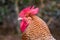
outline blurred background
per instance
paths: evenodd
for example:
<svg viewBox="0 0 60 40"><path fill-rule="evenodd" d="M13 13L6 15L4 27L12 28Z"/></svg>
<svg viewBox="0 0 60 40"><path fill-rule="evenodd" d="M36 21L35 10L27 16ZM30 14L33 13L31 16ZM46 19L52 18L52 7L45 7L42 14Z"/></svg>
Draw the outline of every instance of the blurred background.
<svg viewBox="0 0 60 40"><path fill-rule="evenodd" d="M40 8L39 14L38 12L37 16L38 16L44 20L47 24L48 25L52 35L55 36L53 37L57 39L55 40L60 40L60 0L0 0L0 40L20 40L21 36L21 33L19 27L19 21L17 21L18 15L20 11L21 10L26 7L29 6L35 5L33 6L38 7Z"/></svg>

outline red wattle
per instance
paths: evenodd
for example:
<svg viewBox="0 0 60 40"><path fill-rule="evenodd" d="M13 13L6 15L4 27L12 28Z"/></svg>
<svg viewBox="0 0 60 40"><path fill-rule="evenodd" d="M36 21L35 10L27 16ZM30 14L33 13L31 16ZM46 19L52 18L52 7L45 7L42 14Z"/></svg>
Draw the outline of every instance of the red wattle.
<svg viewBox="0 0 60 40"><path fill-rule="evenodd" d="M26 21L22 20L22 22L20 24L20 28L21 32L24 32L28 24Z"/></svg>

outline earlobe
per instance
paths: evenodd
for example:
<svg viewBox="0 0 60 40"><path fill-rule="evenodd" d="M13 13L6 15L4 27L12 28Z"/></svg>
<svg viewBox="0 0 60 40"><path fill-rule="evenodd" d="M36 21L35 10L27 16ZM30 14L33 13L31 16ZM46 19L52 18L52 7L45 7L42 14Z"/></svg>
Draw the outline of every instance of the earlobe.
<svg viewBox="0 0 60 40"><path fill-rule="evenodd" d="M33 18L29 17L27 19L27 23L30 24L32 19Z"/></svg>
<svg viewBox="0 0 60 40"><path fill-rule="evenodd" d="M32 20L32 18L30 17L28 17L28 20Z"/></svg>

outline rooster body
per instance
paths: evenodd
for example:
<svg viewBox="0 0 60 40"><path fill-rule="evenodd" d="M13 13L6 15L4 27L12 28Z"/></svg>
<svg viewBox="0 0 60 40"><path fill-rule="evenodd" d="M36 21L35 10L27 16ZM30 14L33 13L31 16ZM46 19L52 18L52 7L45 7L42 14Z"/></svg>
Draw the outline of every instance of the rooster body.
<svg viewBox="0 0 60 40"><path fill-rule="evenodd" d="M36 16L31 17L34 19L30 20L28 27L26 29L22 35L22 40L54 40L54 39L51 34L48 28L48 27L44 21L40 18Z"/></svg>
<svg viewBox="0 0 60 40"><path fill-rule="evenodd" d="M44 21L40 18L38 16L29 14L28 16L25 16L25 20L26 20L28 25L27 26L23 32L22 35L22 40L55 40L51 34L48 27ZM23 25L22 28L24 27ZM24 23L23 22L23 24L24 24ZM25 24L25 26L26 26L26 25Z"/></svg>

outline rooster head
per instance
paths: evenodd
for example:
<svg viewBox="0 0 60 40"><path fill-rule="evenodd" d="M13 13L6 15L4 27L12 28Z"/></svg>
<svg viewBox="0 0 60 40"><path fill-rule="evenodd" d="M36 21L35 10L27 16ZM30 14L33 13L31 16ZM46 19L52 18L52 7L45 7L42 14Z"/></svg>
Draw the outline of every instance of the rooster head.
<svg viewBox="0 0 60 40"><path fill-rule="evenodd" d="M20 28L21 32L24 32L27 27L29 23L28 22L28 17L31 17L29 16L34 15L38 13L39 9L40 8L35 8L33 5L32 7L30 6L28 7L27 7L22 10L21 11L18 16L18 20L22 20L20 24Z"/></svg>

